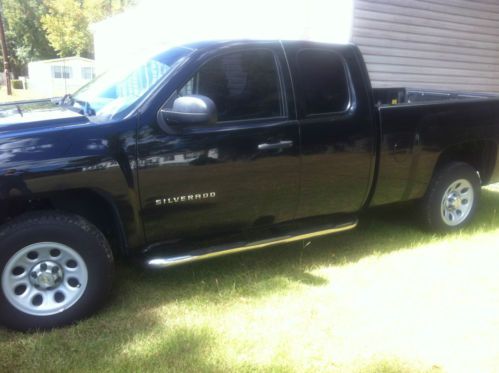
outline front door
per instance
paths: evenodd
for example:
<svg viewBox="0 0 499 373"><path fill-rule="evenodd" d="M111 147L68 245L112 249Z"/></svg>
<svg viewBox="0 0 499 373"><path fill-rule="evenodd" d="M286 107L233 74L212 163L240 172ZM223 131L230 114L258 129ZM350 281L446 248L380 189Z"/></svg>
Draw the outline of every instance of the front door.
<svg viewBox="0 0 499 373"><path fill-rule="evenodd" d="M202 64L186 83L178 87L172 97L165 97L167 107L175 96L198 94L211 98L217 106L218 118L216 125L189 129L178 134L165 133L156 121L140 123L138 140L139 164L139 176L144 225L148 242L203 238L241 232L248 228L292 219L296 211L299 192L299 133L297 119L289 116L291 101L290 80L281 46L276 43L261 43L253 46L231 46Z"/></svg>

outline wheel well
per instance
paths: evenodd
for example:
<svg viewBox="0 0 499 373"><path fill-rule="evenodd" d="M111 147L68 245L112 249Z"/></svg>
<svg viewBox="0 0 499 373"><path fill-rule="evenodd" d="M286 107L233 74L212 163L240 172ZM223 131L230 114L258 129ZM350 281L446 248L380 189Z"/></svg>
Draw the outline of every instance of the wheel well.
<svg viewBox="0 0 499 373"><path fill-rule="evenodd" d="M86 219L95 225L106 237L116 258L126 250L126 239L118 212L112 203L106 198L96 191L84 189L61 191L56 193L33 196L28 199L24 198L14 198L3 203L3 213L0 220L4 222L30 211L45 210L57 210L76 214Z"/></svg>
<svg viewBox="0 0 499 373"><path fill-rule="evenodd" d="M451 162L457 161L464 162L472 166L479 172L482 184L485 185L489 183L494 169L497 155L497 144L491 141L473 141L451 146L442 152L437 162L435 170L438 170Z"/></svg>

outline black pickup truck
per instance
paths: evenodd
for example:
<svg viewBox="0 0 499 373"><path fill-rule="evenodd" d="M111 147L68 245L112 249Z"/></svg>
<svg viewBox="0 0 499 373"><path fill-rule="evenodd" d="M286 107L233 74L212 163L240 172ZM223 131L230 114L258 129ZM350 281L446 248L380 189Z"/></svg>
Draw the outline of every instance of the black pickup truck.
<svg viewBox="0 0 499 373"><path fill-rule="evenodd" d="M169 49L139 64L125 63L58 101L5 104L0 111L0 323L15 329L49 328L67 324L91 314L104 302L111 288L114 257L131 257L151 268L163 268L212 257L349 230L356 226L358 213L367 207L417 199L423 225L436 230L457 229L470 221L477 206L481 186L498 181L499 99L492 95L413 90L402 88L372 89L362 55L355 46L293 41L221 41L198 43Z"/></svg>

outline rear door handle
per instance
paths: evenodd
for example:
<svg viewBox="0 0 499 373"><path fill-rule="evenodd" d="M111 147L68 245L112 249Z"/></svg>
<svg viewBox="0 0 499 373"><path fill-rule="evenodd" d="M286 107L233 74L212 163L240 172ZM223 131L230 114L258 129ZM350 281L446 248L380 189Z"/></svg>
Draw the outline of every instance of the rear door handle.
<svg viewBox="0 0 499 373"><path fill-rule="evenodd" d="M278 149L289 148L293 146L293 141L289 140L278 141L280 142L270 143L263 143L258 145L258 149L261 150L269 150Z"/></svg>

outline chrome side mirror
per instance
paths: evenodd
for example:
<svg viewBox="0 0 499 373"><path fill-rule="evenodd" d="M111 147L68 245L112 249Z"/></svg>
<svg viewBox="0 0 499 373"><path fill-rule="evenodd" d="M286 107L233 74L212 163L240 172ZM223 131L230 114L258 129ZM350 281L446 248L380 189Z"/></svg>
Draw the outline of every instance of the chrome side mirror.
<svg viewBox="0 0 499 373"><path fill-rule="evenodd" d="M176 98L171 109L161 109L160 114L166 127L172 128L176 131L180 130L183 128L189 128L195 126L207 126L215 124L217 121L217 111L215 103L208 97L201 95L190 95Z"/></svg>

